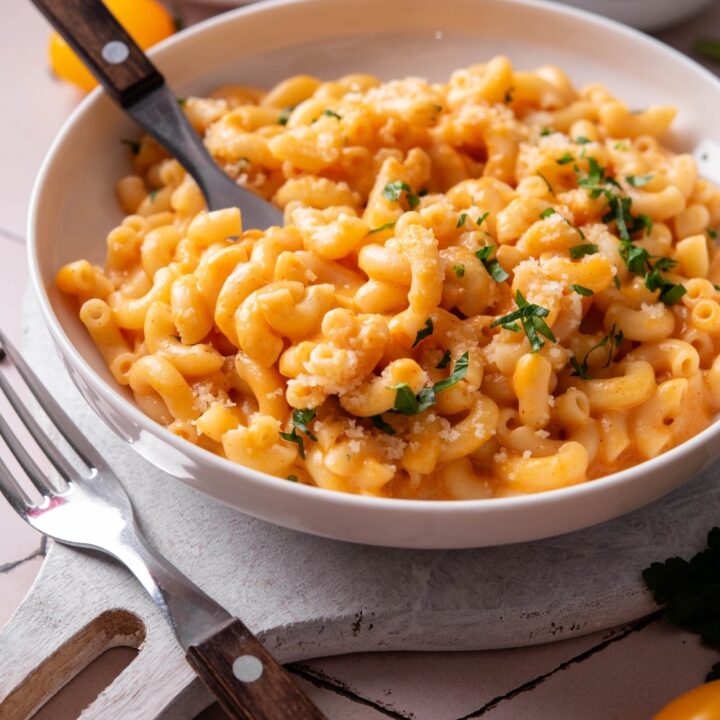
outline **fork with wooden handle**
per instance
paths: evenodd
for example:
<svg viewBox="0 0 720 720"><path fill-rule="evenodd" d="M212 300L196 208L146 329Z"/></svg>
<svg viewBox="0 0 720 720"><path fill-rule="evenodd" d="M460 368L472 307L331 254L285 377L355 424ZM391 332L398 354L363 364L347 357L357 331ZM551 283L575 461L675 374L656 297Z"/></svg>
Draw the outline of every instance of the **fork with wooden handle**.
<svg viewBox="0 0 720 720"><path fill-rule="evenodd" d="M101 0L31 0L70 45L116 103L175 157L197 182L207 201L208 209L213 210L229 207L240 207L245 227L264 229L272 225L282 225L282 214L275 206L231 180L217 165L179 107L175 96L158 70L114 17Z"/></svg>
<svg viewBox="0 0 720 720"><path fill-rule="evenodd" d="M231 718L242 720L319 720L325 718L240 620L233 617L174 567L147 542L136 523L131 502L118 478L60 407L5 336L0 331L0 387L16 414L48 461L57 471L58 479L51 482L13 431L4 417L0 414L0 435L24 473L41 496L40 501L33 501L0 456L0 491L20 516L34 528L62 543L102 551L122 562L143 585L173 629L191 665ZM78 470L43 430L4 372L10 365L14 366L26 386L73 450L85 471Z"/></svg>

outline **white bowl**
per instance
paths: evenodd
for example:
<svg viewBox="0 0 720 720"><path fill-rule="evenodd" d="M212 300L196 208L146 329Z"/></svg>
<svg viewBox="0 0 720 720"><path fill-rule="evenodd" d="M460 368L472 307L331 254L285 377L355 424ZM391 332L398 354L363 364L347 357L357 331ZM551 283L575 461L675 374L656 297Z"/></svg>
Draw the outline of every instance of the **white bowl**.
<svg viewBox="0 0 720 720"><path fill-rule="evenodd" d="M106 233L121 217L112 189L116 179L128 171L126 153L118 140L138 132L103 93L96 91L82 104L66 124L46 158L35 187L29 218L29 258L34 286L47 323L73 380L101 418L148 460L193 487L243 512L302 531L360 543L419 548L458 548L517 542L552 536L601 522L651 502L689 479L717 454L720 427L717 423L683 445L655 459L609 477L538 495L490 500L439 502L380 499L338 493L292 483L241 467L183 441L146 417L114 382L77 317L76 308L54 288L54 276L61 264L84 256L100 263L104 257ZM678 103L681 109L671 144L687 148L716 132L716 121L707 108L720 106L720 81L676 51L631 29L574 9L526 0L447 0L425 4L412 0L345 2L337 0L286 1L249 6L211 20L164 43L151 54L179 95L207 92L220 83L240 82L265 86L296 72L309 72L328 79L350 72L373 72L386 79L418 74L436 81L447 77L450 71L504 52L521 69L552 62L566 69L578 85L601 80L636 108L651 103Z"/></svg>

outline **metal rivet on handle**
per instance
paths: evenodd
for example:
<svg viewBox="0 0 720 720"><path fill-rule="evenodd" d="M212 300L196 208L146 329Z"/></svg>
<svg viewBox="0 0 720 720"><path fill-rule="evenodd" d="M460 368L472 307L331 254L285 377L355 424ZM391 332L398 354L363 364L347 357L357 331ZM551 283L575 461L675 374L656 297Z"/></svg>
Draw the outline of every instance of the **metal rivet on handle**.
<svg viewBox="0 0 720 720"><path fill-rule="evenodd" d="M113 64L119 64L125 61L129 55L129 48L124 42L118 41L110 41L102 47L101 55L106 62Z"/></svg>
<svg viewBox="0 0 720 720"><path fill-rule="evenodd" d="M249 683L256 681L263 675L263 667L262 663L257 657L250 655L242 655L233 662L232 668L234 676L242 682Z"/></svg>

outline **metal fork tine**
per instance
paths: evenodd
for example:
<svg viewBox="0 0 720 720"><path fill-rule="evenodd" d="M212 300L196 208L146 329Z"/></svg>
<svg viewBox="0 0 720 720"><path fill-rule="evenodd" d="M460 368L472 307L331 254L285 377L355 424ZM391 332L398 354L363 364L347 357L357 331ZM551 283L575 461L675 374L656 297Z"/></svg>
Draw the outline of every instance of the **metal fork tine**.
<svg viewBox="0 0 720 720"><path fill-rule="evenodd" d="M29 509L32 507L32 503L26 492L16 481L6 464L0 459L0 492L20 516L25 518Z"/></svg>
<svg viewBox="0 0 720 720"><path fill-rule="evenodd" d="M57 493L57 489L52 486L46 478L44 473L35 462L2 416L0 414L0 437L2 437L10 450L17 460L35 487L44 495L49 497Z"/></svg>
<svg viewBox="0 0 720 720"><path fill-rule="evenodd" d="M27 408L12 388L4 374L0 372L0 387L8 399L18 416L41 449L67 482L70 482L73 476L77 475L77 472L44 432Z"/></svg>
<svg viewBox="0 0 720 720"><path fill-rule="evenodd" d="M4 351L25 381L28 387L41 405L44 411L80 458L84 461L89 468L108 469L107 465L93 446L89 443L47 390L4 334L0 330L0 351Z"/></svg>

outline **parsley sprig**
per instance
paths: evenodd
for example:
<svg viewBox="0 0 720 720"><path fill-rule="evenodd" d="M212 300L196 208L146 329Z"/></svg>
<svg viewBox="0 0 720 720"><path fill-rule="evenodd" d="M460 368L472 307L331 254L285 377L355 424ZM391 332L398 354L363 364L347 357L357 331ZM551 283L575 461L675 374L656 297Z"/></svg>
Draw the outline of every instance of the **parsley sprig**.
<svg viewBox="0 0 720 720"><path fill-rule="evenodd" d="M489 327L491 328L499 326L512 332L524 332L530 343L532 353L538 352L545 344L540 335L554 342L558 341L544 319L549 315L549 309L528 302L518 289L515 295L516 304L518 309L492 322ZM516 321L520 320L520 326Z"/></svg>
<svg viewBox="0 0 720 720"><path fill-rule="evenodd" d="M426 321L424 326L417 332L416 337L411 347L415 347L425 338L432 335L434 328L432 319L428 318Z"/></svg>
<svg viewBox="0 0 720 720"><path fill-rule="evenodd" d="M413 211L420 203L420 197L412 192L410 187L406 182L396 181L387 183L382 192L383 196L390 202L399 202L404 192L409 208Z"/></svg>
<svg viewBox="0 0 720 720"><path fill-rule="evenodd" d="M455 363L453 370L448 377L435 383L432 387L423 388L416 396L406 382L391 387L396 391L396 395L393 410L398 413L410 416L420 414L436 403L436 393L447 389L460 382L466 376L469 364L469 354L467 350Z"/></svg>
<svg viewBox="0 0 720 720"><path fill-rule="evenodd" d="M397 431L389 424L385 422L381 414L379 415L373 416L370 418L374 426L383 432L388 435L395 435Z"/></svg>
<svg viewBox="0 0 720 720"><path fill-rule="evenodd" d="M619 254L631 272L644 277L646 287L652 291L660 290L659 300L668 306L678 302L686 292L685 288L664 278L661 273L670 269L676 264L672 259L662 257L653 262L655 258L645 249L636 245L631 235L643 231L649 234L652 229L652 220L647 215L641 214L636 216L632 215L632 198L617 194L621 188L618 182L607 174L594 158L588 157L588 174L582 175L578 167L574 168L578 178L578 184L587 190L592 198L605 197L608 204L608 210L602 218L603 223L615 223L620 240ZM624 178L633 187L642 187L652 179L652 175L637 176L629 175Z"/></svg>
<svg viewBox="0 0 720 720"><path fill-rule="evenodd" d="M140 153L141 147L140 142L132 140L126 139L121 139L120 143L127 146L130 150L133 155L136 156Z"/></svg>
<svg viewBox="0 0 720 720"><path fill-rule="evenodd" d="M296 106L287 106L281 110L277 120L278 124L285 126L288 122L289 118L291 114L294 110Z"/></svg>
<svg viewBox="0 0 720 720"><path fill-rule="evenodd" d="M588 359L593 352L599 349L609 345L606 363L601 367L605 368L609 366L618 347L624 341L624 336L621 330L618 330L616 324L613 323L611 330L602 340L590 348L584 357L581 364L575 357L570 358L570 363L574 369L570 376L578 376L584 380L591 380L592 378L588 371Z"/></svg>
<svg viewBox="0 0 720 720"><path fill-rule="evenodd" d="M311 441L317 441L317 437L309 430L308 424L315 418L316 410L309 408L304 409L295 409L292 415L293 427L291 433L283 432L279 433L281 438L289 442L297 444L299 453L302 459L305 459L305 454L304 441L302 436L298 434L298 430L306 435Z"/></svg>
<svg viewBox="0 0 720 720"><path fill-rule="evenodd" d="M548 207L539 214L540 219L545 219L551 216L556 215L562 219L566 224L576 231L582 240L585 240L585 236L582 230L576 226L559 213L552 207Z"/></svg>
<svg viewBox="0 0 720 720"><path fill-rule="evenodd" d="M382 232L386 230L392 229L396 226L396 221L391 221L370 230L367 234L372 234Z"/></svg>
<svg viewBox="0 0 720 720"><path fill-rule="evenodd" d="M443 355L441 359L436 366L437 369L442 369L447 368L449 364L451 359L451 350L446 350Z"/></svg>
<svg viewBox="0 0 720 720"><path fill-rule="evenodd" d="M663 606L664 617L671 623L688 631L699 635L702 642L709 647L720 649L720 560L720 528L714 527L708 535L707 548L688 561L678 557L669 558L663 562L655 562L643 571L642 577L657 604ZM714 664L705 681L720 679L720 661Z"/></svg>
<svg viewBox="0 0 720 720"><path fill-rule="evenodd" d="M597 254L599 251L598 245L593 243L584 243L569 248L568 252L572 260L577 260L587 255Z"/></svg>
<svg viewBox="0 0 720 720"><path fill-rule="evenodd" d="M496 246L492 245L488 245L475 252L475 256L480 260L488 273L495 281L499 283L503 282L509 278L509 274L504 270L497 259L492 257Z"/></svg>

